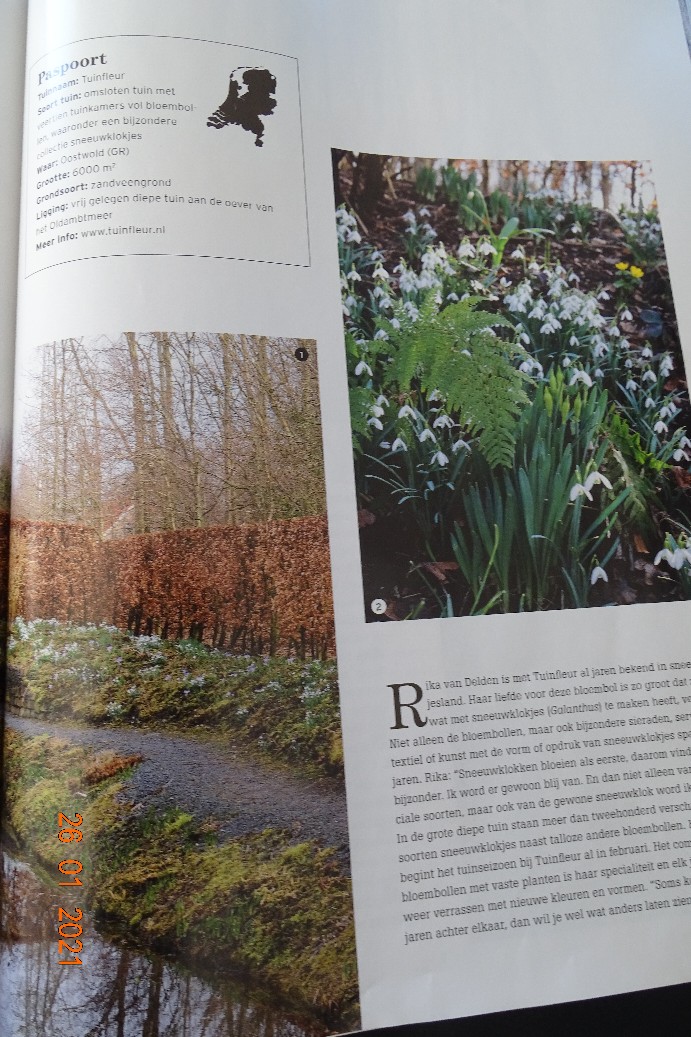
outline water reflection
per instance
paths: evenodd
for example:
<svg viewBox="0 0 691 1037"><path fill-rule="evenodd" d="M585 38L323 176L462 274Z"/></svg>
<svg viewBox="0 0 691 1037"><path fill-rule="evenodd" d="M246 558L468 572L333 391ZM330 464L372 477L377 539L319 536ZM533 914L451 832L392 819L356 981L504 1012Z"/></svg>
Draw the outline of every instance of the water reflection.
<svg viewBox="0 0 691 1037"><path fill-rule="evenodd" d="M3 1037L196 1037L317 1037L325 1032L323 1026L301 1023L262 1003L243 986L227 983L213 985L154 955L140 953L88 929L88 950L83 966L59 966L55 939L56 897L26 866L4 853L0 887L0 1032Z"/></svg>

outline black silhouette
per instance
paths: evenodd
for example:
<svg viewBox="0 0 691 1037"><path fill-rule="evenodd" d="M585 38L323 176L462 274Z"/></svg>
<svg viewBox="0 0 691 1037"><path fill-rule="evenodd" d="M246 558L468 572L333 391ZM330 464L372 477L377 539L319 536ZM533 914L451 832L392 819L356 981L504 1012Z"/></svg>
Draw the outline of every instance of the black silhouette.
<svg viewBox="0 0 691 1037"><path fill-rule="evenodd" d="M260 116L272 115L277 104L274 94L276 87L276 79L266 68L236 68L230 75L228 95L225 100L207 120L207 127L219 129L229 124L238 125L247 131L255 134L255 144L259 147L263 146L264 125Z"/></svg>

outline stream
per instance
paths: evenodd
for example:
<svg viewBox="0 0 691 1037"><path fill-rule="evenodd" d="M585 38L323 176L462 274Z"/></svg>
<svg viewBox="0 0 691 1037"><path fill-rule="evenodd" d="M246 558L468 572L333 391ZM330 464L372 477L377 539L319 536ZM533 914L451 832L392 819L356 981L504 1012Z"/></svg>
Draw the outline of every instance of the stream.
<svg viewBox="0 0 691 1037"><path fill-rule="evenodd" d="M3 846L0 879L0 1034L4 1037L319 1037L326 1032L322 1023L301 1020L298 1015L280 1007L273 993L256 991L236 977L212 978L189 970L153 952L139 948L130 939L88 919L85 925L83 966L59 966L57 950L57 903L69 910L69 902L40 877L40 873L18 859L15 849Z"/></svg>

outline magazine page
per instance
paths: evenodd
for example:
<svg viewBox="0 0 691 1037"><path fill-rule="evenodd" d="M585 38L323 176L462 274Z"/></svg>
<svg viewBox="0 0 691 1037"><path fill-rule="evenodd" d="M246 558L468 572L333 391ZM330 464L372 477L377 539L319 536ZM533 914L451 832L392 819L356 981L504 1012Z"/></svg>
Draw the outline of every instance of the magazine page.
<svg viewBox="0 0 691 1037"><path fill-rule="evenodd" d="M4 676L3 666L6 632L7 574L9 542L10 446L11 438L14 352L17 294L17 246L19 238L19 207L22 139L22 108L26 35L26 4L17 0L4 0L0 5L0 50L0 93L3 98L4 124L4 141L0 156L0 239L4 243L0 255L0 669Z"/></svg>
<svg viewBox="0 0 691 1037"><path fill-rule="evenodd" d="M677 2L512 2L395 2L171 5L35 0L29 10L13 464L12 545L0 1029L12 1033L322 1034L552 1004L689 981L690 837L688 659L691 426L686 375L691 319L686 117L691 71Z"/></svg>

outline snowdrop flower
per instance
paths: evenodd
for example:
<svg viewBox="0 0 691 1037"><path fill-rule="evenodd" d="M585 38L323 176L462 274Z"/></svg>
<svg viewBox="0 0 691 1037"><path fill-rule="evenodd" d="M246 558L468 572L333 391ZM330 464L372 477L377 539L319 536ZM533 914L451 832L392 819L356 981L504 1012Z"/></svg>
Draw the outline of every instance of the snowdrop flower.
<svg viewBox="0 0 691 1037"><path fill-rule="evenodd" d="M436 438L433 433L429 428L425 428L418 436L418 440L422 443L428 440L436 443Z"/></svg>
<svg viewBox="0 0 691 1037"><path fill-rule="evenodd" d="M375 428L380 431L383 431L383 425L381 421L376 417L372 417L368 419L367 424Z"/></svg>
<svg viewBox="0 0 691 1037"><path fill-rule="evenodd" d="M375 402L378 407L389 407L389 402L384 395L379 395Z"/></svg>
<svg viewBox="0 0 691 1037"><path fill-rule="evenodd" d="M419 209L419 215L422 217L426 218L430 216L431 214L430 210L425 206Z"/></svg>
<svg viewBox="0 0 691 1037"><path fill-rule="evenodd" d="M375 269L372 276L375 278L379 278L387 281L391 278L389 274L382 265L378 265Z"/></svg>
<svg viewBox="0 0 691 1037"><path fill-rule="evenodd" d="M389 322L394 330L400 330L401 324L399 320L395 317L390 319L390 322Z"/></svg>
<svg viewBox="0 0 691 1037"><path fill-rule="evenodd" d="M641 357L646 359L650 359L653 355L652 350L647 344L641 352Z"/></svg>
<svg viewBox="0 0 691 1037"><path fill-rule="evenodd" d="M526 345L530 345L530 338L528 334L524 332L522 332L520 336L520 341Z"/></svg>
<svg viewBox="0 0 691 1037"><path fill-rule="evenodd" d="M625 389L629 391L637 391L638 387L637 383L633 379L629 378L625 385Z"/></svg>
<svg viewBox="0 0 691 1037"><path fill-rule="evenodd" d="M679 444L682 449L691 448L691 440L684 434L681 439Z"/></svg>
<svg viewBox="0 0 691 1037"><path fill-rule="evenodd" d="M601 301L609 301L610 297L609 293L603 289L597 294L597 299Z"/></svg>
<svg viewBox="0 0 691 1037"><path fill-rule="evenodd" d="M481 255L497 255L497 250L488 240L484 239L478 243L477 250Z"/></svg>
<svg viewBox="0 0 691 1037"><path fill-rule="evenodd" d="M433 423L433 428L450 428L454 427L454 423L452 419L447 414L442 414L437 417Z"/></svg>
<svg viewBox="0 0 691 1037"><path fill-rule="evenodd" d="M367 363L362 359L358 364L355 369L355 376L358 377L364 373L371 377L373 373L372 370Z"/></svg>
<svg viewBox="0 0 691 1037"><path fill-rule="evenodd" d="M535 261L533 261L529 264L528 269L531 273L538 274L540 273L540 265Z"/></svg>
<svg viewBox="0 0 691 1037"><path fill-rule="evenodd" d="M574 501L580 496L585 496L592 501L593 499L591 491L595 485L603 485L611 491L612 485L607 477L596 471L589 474L584 484L577 483L572 487L569 497L570 501Z"/></svg>
<svg viewBox="0 0 691 1037"><path fill-rule="evenodd" d="M376 404L371 407L371 414L375 417L382 417L384 414L384 409Z"/></svg>
<svg viewBox="0 0 691 1037"><path fill-rule="evenodd" d="M664 419L673 417L676 411L674 404L670 403L670 404L663 406L660 411L659 414L660 419Z"/></svg>
<svg viewBox="0 0 691 1037"><path fill-rule="evenodd" d="M598 367L595 371L595 377L598 379L603 379L604 375L603 371L599 368Z"/></svg>
<svg viewBox="0 0 691 1037"><path fill-rule="evenodd" d="M564 368L568 368L571 364L572 363L572 359L570 357L566 356L562 359L562 365Z"/></svg>
<svg viewBox="0 0 691 1037"><path fill-rule="evenodd" d="M361 281L362 279L359 273L353 267L350 272L346 275L347 279L354 282L357 281Z"/></svg>
<svg viewBox="0 0 691 1037"><path fill-rule="evenodd" d="M627 358L625 362L625 365L624 365L627 369L631 369L633 366L633 362L631 358Z"/></svg>
<svg viewBox="0 0 691 1037"><path fill-rule="evenodd" d="M464 349L460 351L460 355L462 355L472 359L472 357L471 353L468 349ZM490 331L492 329L486 329L486 331Z"/></svg>
<svg viewBox="0 0 691 1037"><path fill-rule="evenodd" d="M380 329L375 333L374 338L376 340L388 340L388 334L382 329Z"/></svg>
<svg viewBox="0 0 691 1037"><path fill-rule="evenodd" d="M471 452L471 447L466 441L462 439L458 439L452 446L452 452L457 453L461 449L465 449L467 452Z"/></svg>
<svg viewBox="0 0 691 1037"><path fill-rule="evenodd" d="M569 382L569 386L572 386L578 382L582 382L588 388L592 387L593 382L590 376L585 371L580 370L574 371Z"/></svg>
<svg viewBox="0 0 691 1037"><path fill-rule="evenodd" d="M583 484L577 483L572 487L569 495L569 499L572 503L580 496L587 496L589 500L593 500L592 494L589 491Z"/></svg>
<svg viewBox="0 0 691 1037"><path fill-rule="evenodd" d="M587 492L591 490L594 485L604 485L607 489L612 490L612 485L608 478L597 471L596 471L589 474L585 482L585 488Z"/></svg>
<svg viewBox="0 0 691 1037"><path fill-rule="evenodd" d="M660 377L667 377L673 369L674 365L672 358L669 354L664 354L660 361L659 368Z"/></svg>
<svg viewBox="0 0 691 1037"><path fill-rule="evenodd" d="M630 321L634 318L631 313L628 309L624 309L620 315L620 319L626 321Z"/></svg>
<svg viewBox="0 0 691 1037"><path fill-rule="evenodd" d="M462 241L457 250L457 255L459 259L470 258L474 258L476 254L474 247L467 238Z"/></svg>
<svg viewBox="0 0 691 1037"><path fill-rule="evenodd" d="M658 420L654 427L653 431L658 435L663 435L667 433L668 429L666 424L662 420Z"/></svg>
<svg viewBox="0 0 691 1037"><path fill-rule="evenodd" d="M452 302L454 303L459 301L459 297L458 296L455 292L452 292L447 295L447 302Z"/></svg>
<svg viewBox="0 0 691 1037"><path fill-rule="evenodd" d="M438 463L440 467L445 467L449 462L448 458L442 451L438 451L432 456L431 461L433 463Z"/></svg>
<svg viewBox="0 0 691 1037"><path fill-rule="evenodd" d="M591 586L600 580L603 580L604 582L608 582L608 577L606 571L600 566L595 566L592 571L590 577Z"/></svg>
<svg viewBox="0 0 691 1037"><path fill-rule="evenodd" d="M647 397L645 401L645 405L646 409L650 409L654 407L655 406L655 402L651 397Z"/></svg>
<svg viewBox="0 0 691 1037"><path fill-rule="evenodd" d="M399 419L406 417L415 418L415 412L410 405L406 404L399 410L398 415Z"/></svg>
<svg viewBox="0 0 691 1037"><path fill-rule="evenodd" d="M688 461L689 459L684 449L679 448L673 452L673 459L678 463L683 460L684 461Z"/></svg>
<svg viewBox="0 0 691 1037"><path fill-rule="evenodd" d="M643 374L641 377L642 382L643 381L656 382L657 380L656 376L652 370L648 369Z"/></svg>
<svg viewBox="0 0 691 1037"><path fill-rule="evenodd" d="M578 347L579 345L579 341L578 337L574 334L572 334L569 340L569 345L574 348Z"/></svg>
<svg viewBox="0 0 691 1037"><path fill-rule="evenodd" d="M442 395L438 389L434 389L428 396L428 402L433 402L438 401L442 399Z"/></svg>
<svg viewBox="0 0 691 1037"><path fill-rule="evenodd" d="M525 252L521 246L517 246L512 252L510 258L522 260L525 259Z"/></svg>
<svg viewBox="0 0 691 1037"><path fill-rule="evenodd" d="M400 438L396 438L391 446L391 452L395 453L403 451L407 451L407 446L405 442Z"/></svg>
<svg viewBox="0 0 691 1037"><path fill-rule="evenodd" d="M499 282L500 286L505 289L511 286L512 282L508 279L505 277L503 275Z"/></svg>
<svg viewBox="0 0 691 1037"><path fill-rule="evenodd" d="M691 553L688 549L684 549L677 547L673 552L668 548L663 548L656 556L654 562L656 566L664 559L670 566L679 571L685 563L691 563Z"/></svg>
<svg viewBox="0 0 691 1037"><path fill-rule="evenodd" d="M412 210L408 210L402 217L403 220L410 225L413 225L417 222L415 214Z"/></svg>

